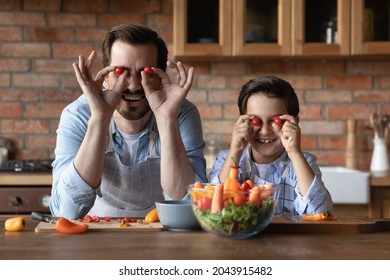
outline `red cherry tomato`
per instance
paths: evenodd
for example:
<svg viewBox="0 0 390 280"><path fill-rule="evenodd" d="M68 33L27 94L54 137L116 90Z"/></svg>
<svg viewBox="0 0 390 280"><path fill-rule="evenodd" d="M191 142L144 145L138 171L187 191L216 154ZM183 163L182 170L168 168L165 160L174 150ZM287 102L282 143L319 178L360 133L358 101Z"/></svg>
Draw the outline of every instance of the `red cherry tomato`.
<svg viewBox="0 0 390 280"><path fill-rule="evenodd" d="M92 217L93 216L91 216L87 214L86 216L85 214L84 220L89 223L93 222L94 221Z"/></svg>
<svg viewBox="0 0 390 280"><path fill-rule="evenodd" d="M249 179L245 181L247 182L245 183L248 183L250 187L251 190L254 186L254 182L250 179Z"/></svg>
<svg viewBox="0 0 390 280"><path fill-rule="evenodd" d="M111 218L106 216L105 218L104 216L104 221L109 222L111 221Z"/></svg>
<svg viewBox="0 0 390 280"><path fill-rule="evenodd" d="M125 216L124 219L125 222L128 223L133 223L137 221L136 219L128 217L129 216Z"/></svg>
<svg viewBox="0 0 390 280"><path fill-rule="evenodd" d="M95 215L92 217L93 221L94 222L100 222L100 217L96 215Z"/></svg>
<svg viewBox="0 0 390 280"><path fill-rule="evenodd" d="M144 68L144 72L148 75L152 75L154 72L152 68L148 66Z"/></svg>
<svg viewBox="0 0 390 280"><path fill-rule="evenodd" d="M255 116L252 120L252 125L256 126L260 126L260 119L256 117Z"/></svg>
<svg viewBox="0 0 390 280"><path fill-rule="evenodd" d="M281 125L283 122L281 118L279 117L275 117L274 119L274 123L277 125Z"/></svg>
<svg viewBox="0 0 390 280"><path fill-rule="evenodd" d="M247 191L251 189L251 187L249 183L245 182L243 183L242 183L239 189L243 191Z"/></svg>
<svg viewBox="0 0 390 280"><path fill-rule="evenodd" d="M116 66L114 70L116 71L114 72L118 75L120 75L124 72L124 68L120 66Z"/></svg>
<svg viewBox="0 0 390 280"><path fill-rule="evenodd" d="M204 197L200 198L197 202L197 207L201 210L206 210L211 208L211 199L207 197Z"/></svg>

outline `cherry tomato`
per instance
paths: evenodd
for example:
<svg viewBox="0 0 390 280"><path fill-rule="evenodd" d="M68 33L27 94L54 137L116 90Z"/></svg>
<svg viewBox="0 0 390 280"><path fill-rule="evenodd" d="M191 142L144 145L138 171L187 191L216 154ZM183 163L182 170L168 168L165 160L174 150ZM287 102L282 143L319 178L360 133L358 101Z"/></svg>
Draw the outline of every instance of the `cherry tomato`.
<svg viewBox="0 0 390 280"><path fill-rule="evenodd" d="M124 219L125 222L128 223L132 223L136 222L136 219L131 218L127 216L125 216Z"/></svg>
<svg viewBox="0 0 390 280"><path fill-rule="evenodd" d="M94 222L100 222L100 217L96 215L95 215L92 217L93 221Z"/></svg>
<svg viewBox="0 0 390 280"><path fill-rule="evenodd" d="M154 72L152 68L148 66L144 68L144 72L149 75L152 75Z"/></svg>
<svg viewBox="0 0 390 280"><path fill-rule="evenodd" d="M277 125L281 125L283 123L282 119L279 118L281 117L275 117L274 119L274 123Z"/></svg>
<svg viewBox="0 0 390 280"><path fill-rule="evenodd" d="M252 120L252 125L256 126L260 126L260 119L256 117L255 116Z"/></svg>
<svg viewBox="0 0 390 280"><path fill-rule="evenodd" d="M254 186L254 184L252 180L250 179L249 179L245 182L248 183L250 186L250 188L251 190Z"/></svg>
<svg viewBox="0 0 390 280"><path fill-rule="evenodd" d="M201 210L206 210L211 208L211 199L207 197L204 197L200 198L197 202L197 207Z"/></svg>
<svg viewBox="0 0 390 280"><path fill-rule="evenodd" d="M251 189L251 187L249 183L245 182L243 183L242 183L239 189L243 191L247 191Z"/></svg>
<svg viewBox="0 0 390 280"><path fill-rule="evenodd" d="M94 221L92 217L91 216L87 214L86 216L85 214L84 220L89 223Z"/></svg>
<svg viewBox="0 0 390 280"><path fill-rule="evenodd" d="M105 218L104 216L104 221L109 222L111 221L111 218L106 216Z"/></svg>
<svg viewBox="0 0 390 280"><path fill-rule="evenodd" d="M117 75L121 75L124 71L124 68L119 66L116 66L115 68L115 72Z"/></svg>

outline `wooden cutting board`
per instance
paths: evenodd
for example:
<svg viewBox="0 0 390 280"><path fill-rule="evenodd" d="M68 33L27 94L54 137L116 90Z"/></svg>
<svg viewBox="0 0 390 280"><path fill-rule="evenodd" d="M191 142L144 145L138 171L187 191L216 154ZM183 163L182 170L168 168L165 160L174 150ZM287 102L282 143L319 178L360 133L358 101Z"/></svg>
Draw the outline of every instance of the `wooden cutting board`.
<svg viewBox="0 0 390 280"><path fill-rule="evenodd" d="M310 221L304 220L299 216L286 217L281 215L277 216L274 216L272 221L268 227L263 231L269 233L277 233L300 234L306 234L304 233L314 234L318 233L323 234L350 234L369 233L390 230L390 219L372 219L364 217L348 216L335 216L333 220L325 221Z"/></svg>
<svg viewBox="0 0 390 280"><path fill-rule="evenodd" d="M116 221L105 222L107 221L101 221L97 223L88 223L89 227L89 231L160 231L164 229L163 225L160 223L151 223L147 224L131 223L129 227L122 227L118 228L117 226L118 222ZM36 233L51 232L57 232L55 228L55 224L45 222L41 222L36 226L35 231ZM75 221L75 223L80 223L82 222Z"/></svg>

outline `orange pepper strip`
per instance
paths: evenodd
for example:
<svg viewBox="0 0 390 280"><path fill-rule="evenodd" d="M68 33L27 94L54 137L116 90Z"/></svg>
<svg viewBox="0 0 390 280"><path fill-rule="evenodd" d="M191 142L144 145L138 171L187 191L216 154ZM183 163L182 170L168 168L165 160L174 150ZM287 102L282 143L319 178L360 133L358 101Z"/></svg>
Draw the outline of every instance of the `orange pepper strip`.
<svg viewBox="0 0 390 280"><path fill-rule="evenodd" d="M88 229L89 228L87 224L85 223L81 224L77 224L65 218L61 217L56 221L55 229L59 232L67 234L76 234L85 233Z"/></svg>
<svg viewBox="0 0 390 280"><path fill-rule="evenodd" d="M198 181L194 183L194 188L203 188L203 184L199 181Z"/></svg>
<svg viewBox="0 0 390 280"><path fill-rule="evenodd" d="M303 220L317 221L326 220L331 220L333 219L333 215L332 214L328 212L323 212L325 213L322 213L311 215L304 214L301 216Z"/></svg>

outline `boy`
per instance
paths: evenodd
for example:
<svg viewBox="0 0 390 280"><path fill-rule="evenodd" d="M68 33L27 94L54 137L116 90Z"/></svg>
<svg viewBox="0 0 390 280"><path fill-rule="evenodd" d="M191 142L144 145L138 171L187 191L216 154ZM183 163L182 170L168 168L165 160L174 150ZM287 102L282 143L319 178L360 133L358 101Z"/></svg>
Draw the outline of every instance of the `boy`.
<svg viewBox="0 0 390 280"><path fill-rule="evenodd" d="M210 183L222 183L229 177L229 168L236 163L240 166L239 173L239 181L243 182L250 179L257 184L263 184L272 183L280 186L280 194L274 214L288 213L299 214L315 214L333 210L333 201L321 178L321 172L316 163L316 156L302 151L300 146L301 134L299 124L299 103L295 92L289 83L279 78L271 76L266 76L248 81L241 89L238 100L240 115L233 129L230 149L220 152L210 174Z"/></svg>

